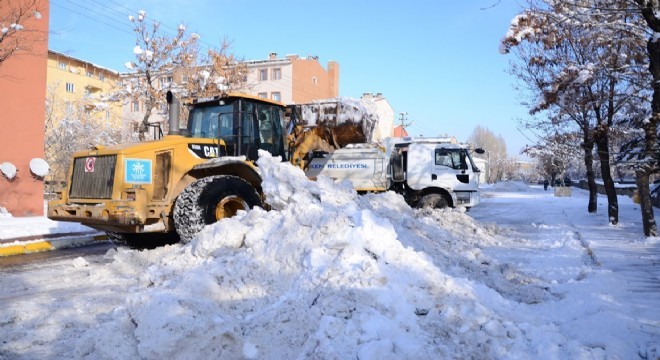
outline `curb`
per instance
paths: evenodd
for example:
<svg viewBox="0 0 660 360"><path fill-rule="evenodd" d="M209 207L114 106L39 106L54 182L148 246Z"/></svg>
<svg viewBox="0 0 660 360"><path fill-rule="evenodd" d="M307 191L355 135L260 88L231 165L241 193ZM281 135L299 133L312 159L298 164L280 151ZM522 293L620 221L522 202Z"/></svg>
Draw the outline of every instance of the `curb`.
<svg viewBox="0 0 660 360"><path fill-rule="evenodd" d="M10 242L3 241L0 245L0 257L19 255L38 252L54 250L86 245L96 241L100 241L107 240L107 236L103 234L76 233L78 234L58 234L58 237L48 240L43 239L45 236L38 236L42 239L33 239L34 237L11 239Z"/></svg>

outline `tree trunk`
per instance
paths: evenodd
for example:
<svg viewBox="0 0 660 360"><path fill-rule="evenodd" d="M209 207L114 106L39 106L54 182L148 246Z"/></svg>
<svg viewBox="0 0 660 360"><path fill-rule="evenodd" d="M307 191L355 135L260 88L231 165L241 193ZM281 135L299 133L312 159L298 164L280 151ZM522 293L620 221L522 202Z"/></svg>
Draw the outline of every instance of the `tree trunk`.
<svg viewBox="0 0 660 360"><path fill-rule="evenodd" d="M585 134L585 138L583 146L584 152L584 159L586 170L587 181L589 194L588 211L590 213L597 213L597 195L598 195L596 182L595 181L595 173L593 167L594 158L593 156L594 142L588 137L590 136Z"/></svg>
<svg viewBox="0 0 660 360"><path fill-rule="evenodd" d="M598 154L600 162L601 174L608 202L608 218L610 223L614 225L618 224L618 200L614 183L611 174L610 161L609 142L608 129L604 126L600 126L606 128L602 129L599 129L597 135L595 135Z"/></svg>
<svg viewBox="0 0 660 360"><path fill-rule="evenodd" d="M149 129L149 121L148 121L152 111L153 103L150 98L144 102L145 109L145 113L141 124L140 125L139 131L140 131L139 137L140 141L142 141L146 140L146 135Z"/></svg>
<svg viewBox="0 0 660 360"><path fill-rule="evenodd" d="M649 120L642 124L645 134L645 148L646 156L644 157L649 163L641 165L636 172L637 178L638 193L640 200L640 205L642 216L643 227L645 236L658 236L658 229L655 221L654 214L649 187L649 177L658 163L659 149L657 134L658 125L660 122L660 44L658 41L657 36L653 35L647 42L647 48L649 59L649 71L652 75L653 79L653 93L651 105L652 111L652 115ZM660 19L658 19L657 14L651 3L641 0L636 0L641 9L642 15L651 29L657 34L660 30Z"/></svg>
<svg viewBox="0 0 660 360"><path fill-rule="evenodd" d="M651 195L649 183L649 174L641 168L636 171L636 180L638 193L642 214L644 236L658 236L657 224L656 224L653 211L653 207L651 201Z"/></svg>
<svg viewBox="0 0 660 360"><path fill-rule="evenodd" d="M647 42L647 48L649 55L649 69L653 78L653 93L651 105L652 109L652 117L642 124L645 134L645 144L644 148L646 155L644 158L645 163L640 165L636 172L636 179L640 204L644 234L646 236L658 236L658 229L655 221L649 185L649 178L658 159L658 146L657 129L660 117L660 43L653 37Z"/></svg>

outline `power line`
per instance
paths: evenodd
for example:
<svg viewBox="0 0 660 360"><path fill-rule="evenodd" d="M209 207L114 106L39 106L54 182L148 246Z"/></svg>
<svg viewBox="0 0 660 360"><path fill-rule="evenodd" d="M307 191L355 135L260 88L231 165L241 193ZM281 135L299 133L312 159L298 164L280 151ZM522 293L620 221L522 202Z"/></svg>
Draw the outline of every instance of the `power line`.
<svg viewBox="0 0 660 360"><path fill-rule="evenodd" d="M58 3L51 0L51 4L64 9L73 13L83 16L87 16L90 14L86 14L80 11L75 8L72 8ZM120 31L125 32L130 34L132 32L130 31L129 31L124 28L119 27L113 24L93 18L90 18L90 20L107 26Z"/></svg>
<svg viewBox="0 0 660 360"><path fill-rule="evenodd" d="M127 29L126 23L118 18L121 17L128 19L129 16L136 12L114 1L107 1L126 10L128 13L123 13L114 8L107 5L107 3L102 3L98 1L93 1L96 6L90 4L84 1L67 0L66 2L71 4L75 8L51 1L55 5L62 8L79 15L84 16L90 21L99 23L109 27L129 34L133 33L132 29ZM173 27L162 21L154 19L152 20L161 27L162 34L166 36L173 37L178 33L178 27ZM207 50L217 47L205 41L200 38L197 42L203 50ZM83 13L77 9L82 8L90 13ZM107 14L116 14L117 18L113 17ZM100 20L99 17L107 19L105 20ZM88 16L92 14L97 16Z"/></svg>

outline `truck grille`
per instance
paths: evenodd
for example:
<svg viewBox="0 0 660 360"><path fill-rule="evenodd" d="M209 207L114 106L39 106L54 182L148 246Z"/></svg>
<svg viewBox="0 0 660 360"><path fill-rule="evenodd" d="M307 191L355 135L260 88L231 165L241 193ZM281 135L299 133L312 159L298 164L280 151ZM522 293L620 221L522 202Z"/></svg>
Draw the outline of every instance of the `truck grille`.
<svg viewBox="0 0 660 360"><path fill-rule="evenodd" d="M108 155L104 156L86 157L75 158L74 161L69 198L92 199L110 199L112 195L112 189L114 180L116 161L116 155Z"/></svg>

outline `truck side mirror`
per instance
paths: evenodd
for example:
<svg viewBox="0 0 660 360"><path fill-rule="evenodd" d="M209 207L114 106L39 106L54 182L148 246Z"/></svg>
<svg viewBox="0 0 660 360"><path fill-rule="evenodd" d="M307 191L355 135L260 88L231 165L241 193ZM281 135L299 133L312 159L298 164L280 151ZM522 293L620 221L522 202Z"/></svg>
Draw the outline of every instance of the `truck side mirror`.
<svg viewBox="0 0 660 360"><path fill-rule="evenodd" d="M478 148L474 149L474 152L478 154L484 154L485 152L486 151L482 148Z"/></svg>

